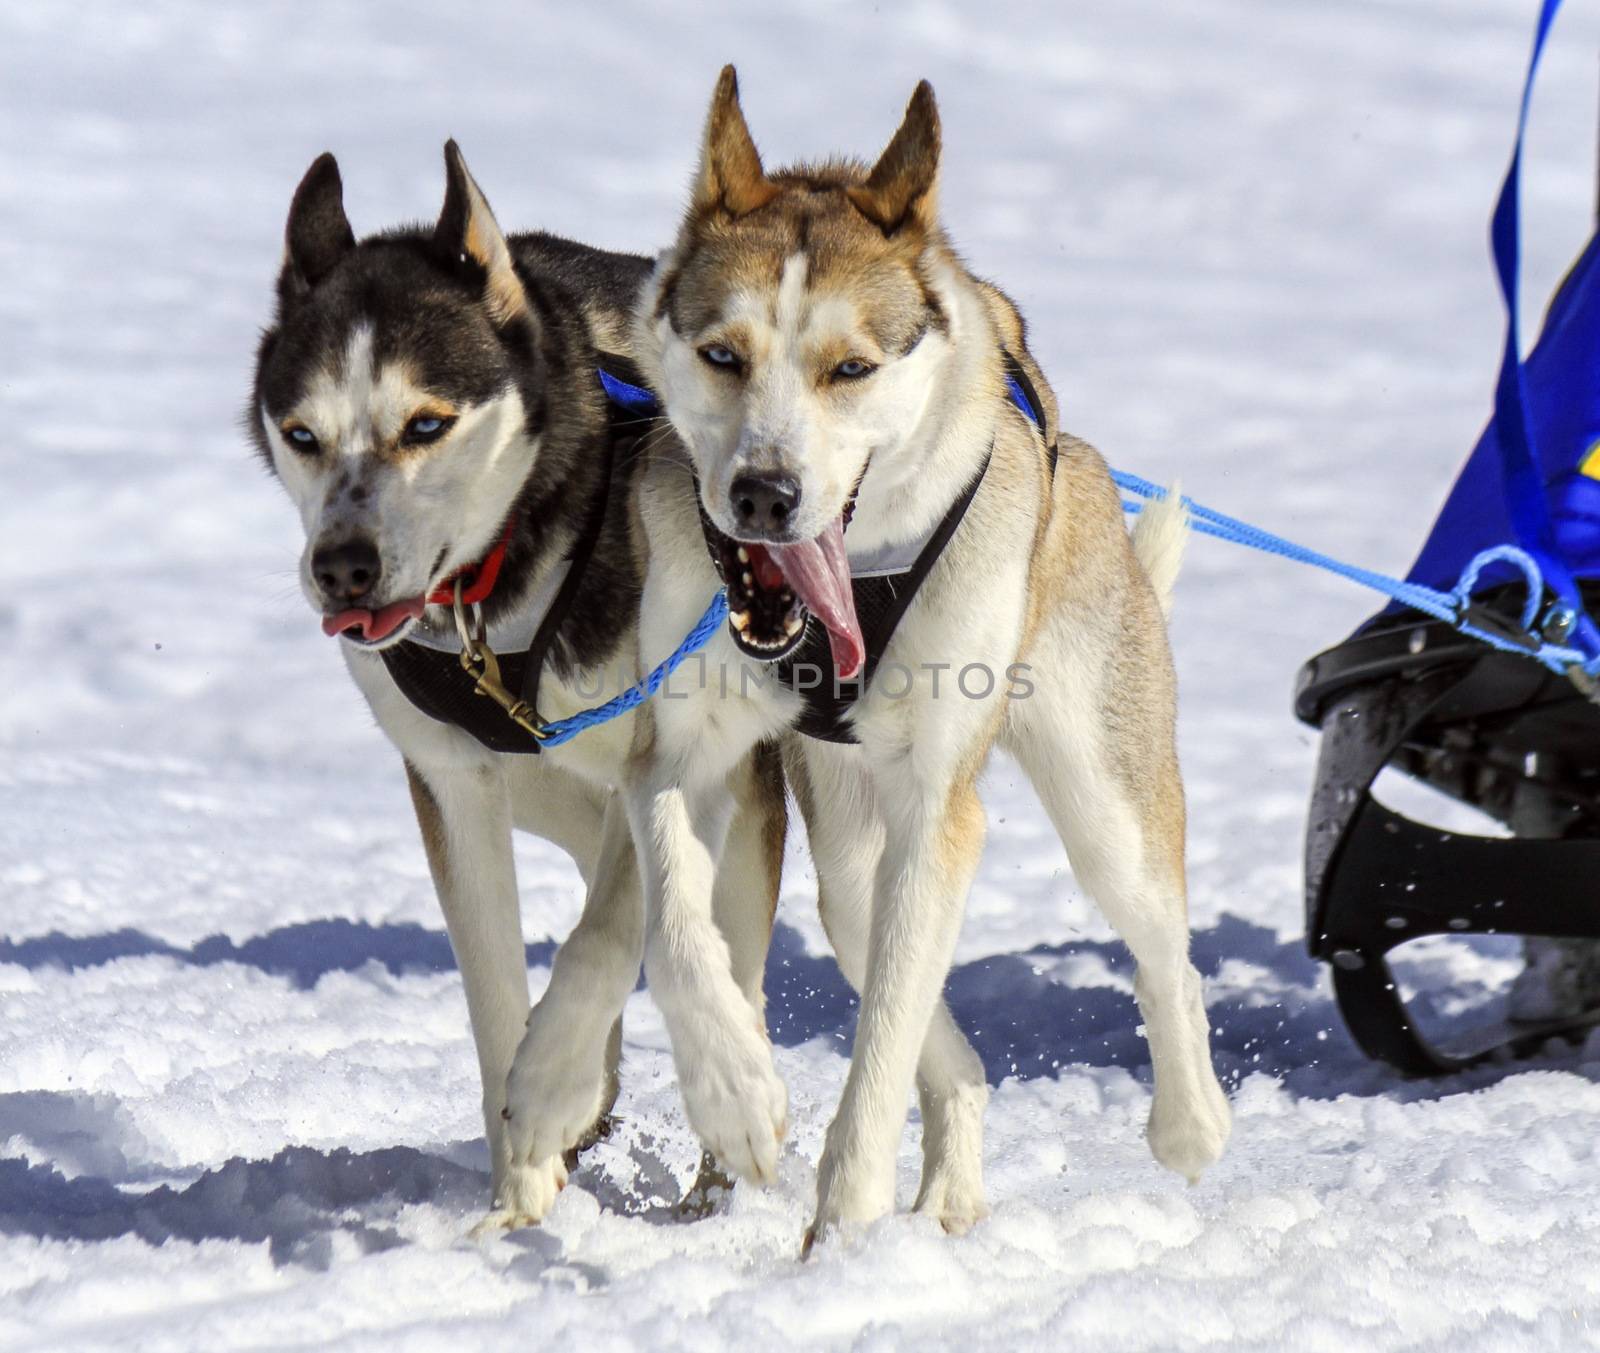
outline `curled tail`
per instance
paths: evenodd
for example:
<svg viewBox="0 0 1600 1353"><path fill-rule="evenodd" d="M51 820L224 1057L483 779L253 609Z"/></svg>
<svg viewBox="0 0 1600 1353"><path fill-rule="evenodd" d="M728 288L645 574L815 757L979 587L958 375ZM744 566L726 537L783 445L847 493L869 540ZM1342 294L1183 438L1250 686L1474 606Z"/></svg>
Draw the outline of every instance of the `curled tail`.
<svg viewBox="0 0 1600 1353"><path fill-rule="evenodd" d="M1172 591L1181 567L1189 531L1189 514L1178 487L1175 483L1166 496L1146 503L1132 530L1132 543L1136 558L1148 577L1164 615L1170 615Z"/></svg>

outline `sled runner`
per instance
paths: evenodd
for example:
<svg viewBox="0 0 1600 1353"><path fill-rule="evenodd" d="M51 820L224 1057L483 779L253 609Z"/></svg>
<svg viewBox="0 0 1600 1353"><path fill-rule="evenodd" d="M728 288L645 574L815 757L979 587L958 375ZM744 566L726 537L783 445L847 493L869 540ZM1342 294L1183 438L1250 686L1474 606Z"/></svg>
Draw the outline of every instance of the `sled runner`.
<svg viewBox="0 0 1600 1353"><path fill-rule="evenodd" d="M1302 668L1295 700L1297 716L1323 731L1306 844L1307 938L1312 955L1330 963L1340 1011L1361 1048L1411 1074L1458 1070L1493 1055L1526 1055L1555 1035L1579 1035L1600 1020L1600 1009L1562 1019L1482 1031L1470 1046L1432 1045L1409 1012L1387 957L1398 945L1432 934L1473 934L1600 938L1600 637L1590 616L1600 612L1600 235L1590 239L1549 306L1537 345L1521 363L1517 330L1518 214L1522 122L1493 221L1494 257L1508 312L1506 345L1491 418L1412 567L1406 582L1459 591L1465 607L1459 619L1500 641L1495 648L1462 633L1460 626L1394 603ZM1510 834L1502 837L1460 835L1412 819L1373 798L1373 782L1384 769L1395 770L1497 820ZM1523 99L1524 122L1538 57L1560 0L1544 0ZM1546 660L1556 644L1580 657L1563 665Z"/></svg>

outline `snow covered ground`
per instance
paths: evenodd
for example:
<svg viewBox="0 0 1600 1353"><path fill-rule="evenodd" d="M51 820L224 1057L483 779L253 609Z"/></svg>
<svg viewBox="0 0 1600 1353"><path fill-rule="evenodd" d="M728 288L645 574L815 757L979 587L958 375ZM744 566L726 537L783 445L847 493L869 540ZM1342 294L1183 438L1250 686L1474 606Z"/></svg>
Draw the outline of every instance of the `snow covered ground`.
<svg viewBox="0 0 1600 1353"><path fill-rule="evenodd" d="M1020 298L1073 426L1124 465L1347 557L1402 570L1485 415L1500 326L1485 250L1486 213L1507 152L1532 0L1184 5L1122 0L1014 7L835 3L550 6L49 4L0 6L0 1231L0 1346L62 1349L1018 1347L1271 1349L1593 1347L1600 1318L1600 1046L1441 1084L1407 1085L1354 1051L1302 946L1298 856L1314 741L1288 714L1294 669L1372 607L1345 585L1205 541L1195 544L1176 606L1197 952L1238 1121L1230 1155L1194 1189L1156 1169L1141 1140L1149 1077L1125 956L1082 896L1020 775L998 763L987 778L992 834L949 989L994 1084L986 1146L993 1217L959 1241L904 1213L798 1264L821 1136L845 1072L854 1007L821 942L803 846L793 849L768 985L795 1129L778 1188L736 1191L717 1216L689 1226L667 1215L697 1156L675 1095L662 1026L645 993L628 1007L622 1130L590 1155L542 1230L479 1244L464 1239L487 1190L466 1014L395 760L293 586L297 525L236 430L292 186L317 151L338 151L358 231L437 212L444 136L458 137L503 221L646 250L669 237L716 67L737 59L752 125L770 158L881 145L918 76L934 78L947 126L945 212L969 259ZM1595 5L1561 18L1534 124L1529 291L1536 306L1586 235L1593 196ZM523 841L518 857L534 990L580 904L575 871L550 848ZM1409 967L1448 1026L1487 1004L1515 967L1507 943L1473 952L1440 944ZM902 1148L901 1206L915 1187L916 1125Z"/></svg>

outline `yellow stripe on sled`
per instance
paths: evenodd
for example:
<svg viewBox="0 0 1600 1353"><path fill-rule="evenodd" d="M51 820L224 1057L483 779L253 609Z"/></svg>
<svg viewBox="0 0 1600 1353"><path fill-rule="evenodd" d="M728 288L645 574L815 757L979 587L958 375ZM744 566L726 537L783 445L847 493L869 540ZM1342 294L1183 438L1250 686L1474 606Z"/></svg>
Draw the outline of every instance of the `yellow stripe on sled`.
<svg viewBox="0 0 1600 1353"><path fill-rule="evenodd" d="M1590 447L1581 460L1579 468L1581 475L1600 480L1600 440L1596 440Z"/></svg>

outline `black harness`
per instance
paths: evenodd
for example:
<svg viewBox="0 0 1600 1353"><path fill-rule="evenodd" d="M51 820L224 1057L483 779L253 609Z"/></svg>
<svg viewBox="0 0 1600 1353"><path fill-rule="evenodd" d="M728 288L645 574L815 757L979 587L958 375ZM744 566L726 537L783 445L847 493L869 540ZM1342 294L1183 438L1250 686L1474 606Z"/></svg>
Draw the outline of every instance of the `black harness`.
<svg viewBox="0 0 1600 1353"><path fill-rule="evenodd" d="M568 571L526 650L497 651L502 682L536 710L539 685L553 643L576 602L601 534L615 471L643 437L652 419L642 415L639 403L619 400L601 373L608 396L608 423L601 481L579 535L567 555ZM537 754L543 750L538 739L512 721L498 705L476 693L476 679L464 669L457 654L409 638L381 652L391 679L414 707L426 715L467 732L489 750L500 753ZM607 356L606 367L635 375L623 360Z"/></svg>
<svg viewBox="0 0 1600 1353"><path fill-rule="evenodd" d="M992 455L992 447L974 476L932 532L913 562L906 568L889 573L852 578L852 595L865 646L865 658L857 676L842 681L834 671L827 631L821 624L810 624L798 648L774 664L777 683L802 695L803 707L795 726L800 733L821 740L844 744L859 742L847 718L853 707L869 687L893 636L916 594L959 527L986 474ZM1043 435L1046 427L1037 391L1015 356L1004 353L1008 397ZM721 570L720 556L702 506L701 517L713 563ZM1058 457L1058 445L1048 446L1050 472L1053 479Z"/></svg>

